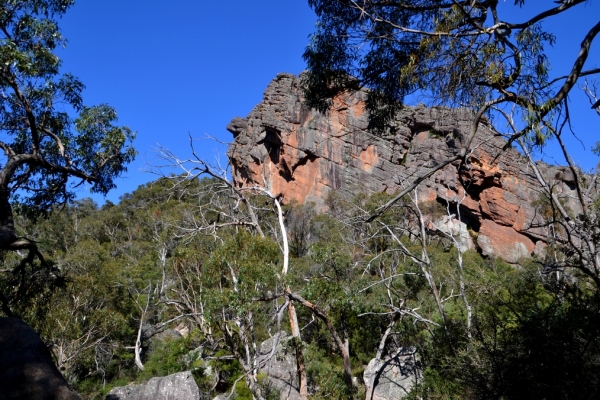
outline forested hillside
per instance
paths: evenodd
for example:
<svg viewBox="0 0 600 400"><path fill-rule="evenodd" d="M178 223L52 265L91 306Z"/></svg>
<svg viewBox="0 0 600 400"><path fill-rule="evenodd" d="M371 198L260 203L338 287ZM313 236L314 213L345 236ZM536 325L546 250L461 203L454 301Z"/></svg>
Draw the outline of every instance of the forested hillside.
<svg viewBox="0 0 600 400"><path fill-rule="evenodd" d="M65 278L60 286L32 278L20 283L18 273L2 283L2 291L10 296L12 311L34 327L50 347L60 370L84 398L102 398L111 387L190 369L206 398L232 391L239 398L279 398L259 369L256 348L267 339L290 329L288 306L295 306L300 336L286 345L291 355L301 354L306 369L307 389L312 398L364 398L363 369L372 358L384 359L403 348L416 348L424 369L422 383L410 394L416 398L522 398L548 392L548 398L576 394L594 397L598 386L599 306L596 286L581 273L546 273L540 260L524 260L518 267L493 258L483 259L476 251L459 251L452 236L435 229L432 221L450 212L437 203L416 204L408 195L372 224L363 219L390 197L357 195L352 203L330 196L324 213L309 205L285 205L282 215L289 240L289 265L284 272L285 253L275 200L265 195L244 195L217 178L188 180L172 177L159 179L124 197L117 205L108 203L101 207L86 199L52 211L48 219L35 221L19 216L19 232L36 241L48 260ZM5 269L20 262L17 254L3 253Z"/></svg>
<svg viewBox="0 0 600 400"><path fill-rule="evenodd" d="M307 0L319 20L303 55L308 70L300 77L281 73L248 118L234 118L228 129L233 135L228 168L214 168L192 148L189 160L160 147L159 179L103 206L77 197L81 186L103 196L115 187L138 153L132 145L137 133L118 123L116 110L107 104L88 106L83 100L84 83L63 69L56 50L67 43L57 24L75 0L0 0L0 312L0 398L57 397L28 357L34 347L66 397L77 398L65 381L84 398L114 400L113 388L186 371L202 399L588 399L600 397L600 202L596 175L580 166L565 139L577 133L572 115L600 116L592 43L600 32L596 19L577 40L566 76L552 70L548 48L556 43L555 28L545 23L592 2L565 0L527 10L528 1L466 0L372 0L358 1ZM536 159L553 142L564 166L555 168ZM589 114L577 113L571 99L579 90ZM585 130L581 136L596 157L600 151ZM416 99L428 102L411 109L405 102ZM29 335L23 342L16 329Z"/></svg>

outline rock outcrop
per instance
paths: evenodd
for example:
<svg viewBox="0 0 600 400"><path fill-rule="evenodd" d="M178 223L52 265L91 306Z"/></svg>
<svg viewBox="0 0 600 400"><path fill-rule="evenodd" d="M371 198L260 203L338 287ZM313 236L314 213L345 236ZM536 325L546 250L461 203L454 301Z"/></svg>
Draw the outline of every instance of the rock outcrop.
<svg viewBox="0 0 600 400"><path fill-rule="evenodd" d="M277 392L281 400L300 400L300 396L298 384L297 367L295 355L289 343L292 337L282 330L278 340L276 335L261 343L259 350L259 355L257 362L260 367L259 374L263 376L260 381L263 397L274 398ZM212 399L215 400L227 400L229 397L229 393L222 393Z"/></svg>
<svg viewBox="0 0 600 400"><path fill-rule="evenodd" d="M75 392L71 391L67 383L54 364L50 352L37 333L20 319L1 317L0 322L0 400L7 400L76 400L81 399Z"/></svg>
<svg viewBox="0 0 600 400"><path fill-rule="evenodd" d="M106 397L106 400L144 400L148 399L159 400L200 400L200 391L190 371L186 371L163 377L152 378L147 383L138 385L129 385L112 389Z"/></svg>
<svg viewBox="0 0 600 400"><path fill-rule="evenodd" d="M335 192L350 199L358 193L396 192L433 166L457 153L471 128L472 112L466 109L405 107L387 134L376 136L368 131L368 116L365 110L366 91L339 94L333 101L333 106L327 115L304 107L299 77L289 74L279 74L266 90L263 99L246 118L234 118L227 128L235 138L228 151L234 183L239 186L268 185L272 193L281 195L284 202L314 202L322 207L329 193ZM497 255L512 263L542 249L546 232L535 224L542 222L538 211L532 203L540 198L540 186L526 160L518 151L511 149L503 151L506 142L485 119L479 126L468 168L463 169L459 178L459 163L449 165L422 183L418 189L418 200L459 204L460 220L472 231L476 246L485 255ZM577 213L578 207L574 200L574 178L568 168L551 166L541 163L537 166L571 209Z"/></svg>
<svg viewBox="0 0 600 400"><path fill-rule="evenodd" d="M401 399L410 393L413 388L422 378L422 366L417 357L415 348L401 348L392 356L382 360L372 359L367 366L363 374L363 378L366 385L367 400L388 400Z"/></svg>
<svg viewBox="0 0 600 400"><path fill-rule="evenodd" d="M260 350L259 365L262 365L260 372L266 375L265 381L262 386L275 388L280 394L280 399L299 400L300 398L297 373L297 366L295 354L290 350L291 346L285 344L292 338L287 333L282 331L274 353L272 348L276 339L275 336L261 343Z"/></svg>

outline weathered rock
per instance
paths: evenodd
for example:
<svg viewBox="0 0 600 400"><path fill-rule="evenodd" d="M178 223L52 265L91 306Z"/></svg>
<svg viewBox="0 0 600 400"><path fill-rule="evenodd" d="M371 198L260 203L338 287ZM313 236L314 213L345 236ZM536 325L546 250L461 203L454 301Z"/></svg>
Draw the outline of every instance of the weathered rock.
<svg viewBox="0 0 600 400"><path fill-rule="evenodd" d="M261 384L263 392L274 389L279 393L281 400L299 400L300 398L298 383L296 359L293 350L288 348L287 344L291 338L286 332L282 331L278 339L276 335L261 343L259 350L258 365L260 366L259 373L265 376L261 381ZM223 400L227 399L229 393L225 393L214 397L213 400ZM275 349L272 348L275 344Z"/></svg>
<svg viewBox="0 0 600 400"><path fill-rule="evenodd" d="M119 387L112 389L106 397L106 400L145 400L149 399L158 400L200 400L200 391L190 371L173 374L165 377L152 378L147 383L138 385L130 385L123 387Z"/></svg>
<svg viewBox="0 0 600 400"><path fill-rule="evenodd" d="M36 332L21 320L17 318L8 318L2 317L0 321L0 400L18 399L39 400L75 400L80 398L75 392L71 391L67 383L54 364L50 353Z"/></svg>
<svg viewBox="0 0 600 400"><path fill-rule="evenodd" d="M233 169L233 180L237 186L267 184L272 193L281 195L284 201L313 202L322 208L329 193L333 191L349 199L358 193L395 192L431 167L456 154L470 131L473 117L472 112L466 109L406 107L396 119L394 131L377 137L368 131L368 116L365 111L366 91L339 94L333 101L333 106L327 115L304 107L299 77L289 74L279 74L266 89L263 100L246 118L235 118L227 127L235 136L228 153ZM539 241L545 239L545 231L535 225L542 220L532 203L539 199L541 189L525 158L514 149L503 150L506 142L492 127L486 119L479 124L477 136L472 144L473 152L469 159L469 168L458 172L459 162L438 171L418 187L418 197L420 201L460 204L461 219L478 237L477 243L484 254L501 256L509 262L516 263L522 257L531 255ZM570 209L577 212L579 208L574 199L573 176L569 169L539 163L538 167Z"/></svg>
<svg viewBox="0 0 600 400"><path fill-rule="evenodd" d="M276 340L276 335L261 344L259 362L266 362L264 366L260 369L260 372L266 373L266 380L264 384L272 387L279 391L281 399L300 400L298 381L296 359L293 350L286 351L286 344L291 338L286 332L282 332L273 354L273 346Z"/></svg>
<svg viewBox="0 0 600 400"><path fill-rule="evenodd" d="M493 255L499 255L509 262L516 263L519 259L530 256L534 252L536 245L526 236L517 234L513 228L501 225L489 220L482 220L477 242L484 256Z"/></svg>
<svg viewBox="0 0 600 400"><path fill-rule="evenodd" d="M367 400L393 400L400 399L406 396L419 381L422 377L422 367L416 356L414 348L401 348L394 356L380 360L372 359L365 370L363 376L364 381L366 385Z"/></svg>
<svg viewBox="0 0 600 400"><path fill-rule="evenodd" d="M430 229L434 229L440 231L449 237L451 236L455 245L462 251L470 250L475 248L475 245L471 236L468 231L467 225L463 222L449 216L444 216L436 221L431 222Z"/></svg>

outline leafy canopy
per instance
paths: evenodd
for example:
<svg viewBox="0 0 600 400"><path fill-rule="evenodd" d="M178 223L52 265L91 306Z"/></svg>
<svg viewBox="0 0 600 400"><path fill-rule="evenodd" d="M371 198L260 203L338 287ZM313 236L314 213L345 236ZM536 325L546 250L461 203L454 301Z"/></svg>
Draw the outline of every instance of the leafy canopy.
<svg viewBox="0 0 600 400"><path fill-rule="evenodd" d="M24 205L39 211L46 211L54 204L73 200L73 184L69 184L69 178L74 177L76 186L86 181L90 183L92 192L106 193L115 186L114 179L126 170L125 165L132 161L136 153L130 143L136 135L128 128L116 126L117 116L115 110L106 104L94 107L85 107L82 98L83 83L73 75L60 73L61 62L54 52L58 46L65 45L65 41L60 32L57 21L75 1L69 0L5 0L0 2L0 128L0 148L4 153L1 159L0 188L4 196L19 195L14 198ZM75 120L71 117L70 110L79 115Z"/></svg>
<svg viewBox="0 0 600 400"><path fill-rule="evenodd" d="M524 123L520 132L515 132L514 139L532 131L536 133L534 140L539 143L552 134L546 124L556 108L564 101L580 76L598 73L600 69L583 70L591 44L600 29L600 22L590 28L582 43L569 76L550 77L550 64L545 48L555 42L554 34L541 26L543 22L574 7L584 6L585 0L558 1L525 22L507 22L503 15L524 4L524 0L516 0L513 6L505 4L498 8L498 0L333 0L308 0L320 20L304 55L309 70L304 79L306 99L309 105L322 111L328 109L335 95L343 90L370 87L366 106L371 113L372 127L382 129L393 119L407 95L417 92L423 97L430 96L432 104L469 107L483 114L492 111L492 106L503 105Z"/></svg>
<svg viewBox="0 0 600 400"><path fill-rule="evenodd" d="M71 74L61 72L61 62L54 52L58 46L66 45L56 22L75 1L72 0L0 0L0 251L29 251L21 261L2 271L1 279L10 288L0 295L2 309L8 315L12 315L8 305L30 292L28 282L53 282L64 286L64 281L44 259L35 241L20 236L15 227L13 207L31 217L46 215L55 206L74 200L76 187L88 182L92 192L105 194L115 186L115 179L126 170L126 165L134 159L136 152L131 144L136 134L128 128L116 126L117 114L113 108L105 104L92 107L85 106L82 99L83 83ZM49 275L38 274L35 258Z"/></svg>

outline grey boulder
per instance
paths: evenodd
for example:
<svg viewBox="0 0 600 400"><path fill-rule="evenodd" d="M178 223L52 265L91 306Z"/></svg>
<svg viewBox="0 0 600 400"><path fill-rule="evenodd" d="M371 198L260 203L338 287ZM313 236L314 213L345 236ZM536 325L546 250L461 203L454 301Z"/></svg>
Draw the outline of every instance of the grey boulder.
<svg viewBox="0 0 600 400"><path fill-rule="evenodd" d="M297 367L296 358L294 352L287 343L293 338L286 333L282 331L278 343L275 335L261 344L260 349L260 357L259 362L262 366L259 371L266 374L265 385L279 391L281 399L299 400L300 396L298 384ZM272 351L275 344L275 352Z"/></svg>
<svg viewBox="0 0 600 400"><path fill-rule="evenodd" d="M407 395L412 389L422 378L422 368L421 364L416 356L416 350L413 348L401 348L391 357L386 358L382 360L372 359L365 370L363 375L364 381L367 387L367 400L388 400L401 399Z"/></svg>
<svg viewBox="0 0 600 400"><path fill-rule="evenodd" d="M111 390L105 399L108 400L144 400L148 399L157 400L200 400L200 392L191 372L187 371L163 377L152 378L147 383L136 385L130 385L123 387L118 387Z"/></svg>

